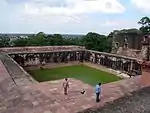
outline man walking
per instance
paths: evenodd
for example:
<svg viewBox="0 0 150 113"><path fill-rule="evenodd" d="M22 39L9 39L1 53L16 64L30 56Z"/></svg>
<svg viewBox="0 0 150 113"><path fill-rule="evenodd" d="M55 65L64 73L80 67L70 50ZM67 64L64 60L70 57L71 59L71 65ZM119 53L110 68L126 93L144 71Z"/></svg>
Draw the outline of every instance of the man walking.
<svg viewBox="0 0 150 113"><path fill-rule="evenodd" d="M68 93L67 92L69 87L69 83L67 78L66 77L64 82L63 82L64 94L67 95Z"/></svg>
<svg viewBox="0 0 150 113"><path fill-rule="evenodd" d="M100 83L98 84L97 84L95 88L96 98L96 102L99 102L100 100L101 87L101 83Z"/></svg>

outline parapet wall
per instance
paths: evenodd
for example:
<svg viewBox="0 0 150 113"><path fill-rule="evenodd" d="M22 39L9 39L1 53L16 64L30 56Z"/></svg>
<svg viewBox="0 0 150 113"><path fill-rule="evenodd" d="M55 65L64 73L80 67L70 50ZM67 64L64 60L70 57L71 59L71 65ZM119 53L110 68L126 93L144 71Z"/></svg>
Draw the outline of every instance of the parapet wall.
<svg viewBox="0 0 150 113"><path fill-rule="evenodd" d="M5 78L7 72L7 77L8 77L12 80L15 85L22 86L32 84L37 82L23 69L23 68L8 55L4 53L0 52L0 62L1 60L0 65L2 70L0 70L0 78L3 77L1 78Z"/></svg>
<svg viewBox="0 0 150 113"><path fill-rule="evenodd" d="M6 80L7 79L8 79L13 83L15 84L13 80L10 76L7 70L1 60L0 61L0 83Z"/></svg>
<svg viewBox="0 0 150 113"><path fill-rule="evenodd" d="M60 51L68 51L73 50L71 51L78 50L83 50L86 48L82 46L31 46L29 47L17 47L9 48L11 47L7 48L0 48L0 52L1 51L9 53L37 53L44 52L48 52L53 51L51 52Z"/></svg>

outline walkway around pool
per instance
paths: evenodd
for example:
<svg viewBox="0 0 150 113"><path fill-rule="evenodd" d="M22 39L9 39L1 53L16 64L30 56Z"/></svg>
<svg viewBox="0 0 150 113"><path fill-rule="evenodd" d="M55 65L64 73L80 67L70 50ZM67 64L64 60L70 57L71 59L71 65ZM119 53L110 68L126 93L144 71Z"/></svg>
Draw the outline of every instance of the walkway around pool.
<svg viewBox="0 0 150 113"><path fill-rule="evenodd" d="M131 92L141 88L142 87L141 82L141 76L136 77L123 80L112 83L102 85L102 91L101 102L97 104L96 102L95 104L95 98L94 89L92 86L85 84L81 81L70 78L69 81L70 81L70 85L69 94L66 96L64 96L62 86L62 80L40 83L31 84L23 86L17 86L13 81L1 61L0 64L0 113L73 113L81 111L85 109L92 108L101 107L107 102L113 101L114 100ZM86 92L83 96L80 92L81 90L85 90Z"/></svg>
<svg viewBox="0 0 150 113"><path fill-rule="evenodd" d="M35 100L31 97L29 97L32 102L35 103L35 106L39 106L42 108L39 101L38 100L45 101L44 103L46 103L50 101L52 101L50 105L46 104L44 104L44 108L48 111L54 113L61 113L59 112L68 113L73 113L81 111L85 109L92 108L102 107L106 102L110 102L116 99L140 88L141 88L140 79L140 77L135 77L137 78L134 78L123 80L116 82L102 85L102 89L101 102L97 104L96 102L95 104L95 99L94 88L78 80L77 80L70 78L70 85L69 94L66 96L64 96L62 86L62 82L63 80L54 81L50 82L46 82L30 86L23 87L25 88L25 92L30 92L32 91L35 95L33 96L38 97L39 95L39 99L37 100L35 98ZM83 95L79 92L83 90L84 90L87 92ZM41 92L37 94L33 92ZM40 94L44 95L45 96L40 96ZM48 98L43 98L46 97Z"/></svg>

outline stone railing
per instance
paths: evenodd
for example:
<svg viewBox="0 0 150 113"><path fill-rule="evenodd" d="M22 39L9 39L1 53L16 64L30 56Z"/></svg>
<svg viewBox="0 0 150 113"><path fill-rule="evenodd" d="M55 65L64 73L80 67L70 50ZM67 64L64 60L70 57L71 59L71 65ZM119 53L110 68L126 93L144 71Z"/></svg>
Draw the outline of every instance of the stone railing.
<svg viewBox="0 0 150 113"><path fill-rule="evenodd" d="M108 53L100 52L89 50L87 50L84 55L84 59L87 63L88 62L99 64L104 66L108 68L115 69L113 70L118 70L125 73L133 75L140 75L142 74L141 70L141 66L138 62L136 58L132 58L130 57L124 56L113 54Z"/></svg>
<svg viewBox="0 0 150 113"><path fill-rule="evenodd" d="M48 63L61 63L65 62L66 63L72 61L88 62L97 64L102 65L108 68L111 68L115 70L118 70L125 73L132 73L139 72L141 75L141 65L138 63L136 58L132 58L130 57L113 54L101 52L89 50L85 50L85 49L80 50L78 49L79 50L65 51L56 51L45 53L46 52L40 53L26 53L10 54L11 57L22 66L37 65L41 64L42 65Z"/></svg>
<svg viewBox="0 0 150 113"><path fill-rule="evenodd" d="M36 65L48 63L61 63L71 61L77 61L84 62L82 61L89 62L99 64L115 70L118 70L125 73L131 73L134 71L139 72L141 75L141 64L138 63L137 58L134 58L120 55L107 53L103 52L94 51L90 50L86 50L84 47L80 46L42 46L38 47L23 47L5 48L0 48L0 51L4 51L8 53L19 65L23 66L32 65Z"/></svg>
<svg viewBox="0 0 150 113"><path fill-rule="evenodd" d="M77 61L77 60L81 61L82 60L83 62L83 54L84 50L73 50L75 51L71 50L73 51L60 51L50 52L44 53L46 52L40 53L24 53L18 54L20 53L16 54L9 54L13 59L21 65L24 66L32 65L36 65L48 63L61 63L71 61Z"/></svg>

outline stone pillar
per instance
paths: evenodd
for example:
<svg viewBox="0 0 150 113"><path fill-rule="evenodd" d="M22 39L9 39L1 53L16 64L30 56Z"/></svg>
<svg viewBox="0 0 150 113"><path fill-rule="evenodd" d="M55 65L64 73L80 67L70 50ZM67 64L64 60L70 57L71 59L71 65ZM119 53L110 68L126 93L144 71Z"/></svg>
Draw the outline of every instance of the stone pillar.
<svg viewBox="0 0 150 113"><path fill-rule="evenodd" d="M141 50L142 58L143 59L147 60L147 52L148 50L147 45L143 45Z"/></svg>
<svg viewBox="0 0 150 113"><path fill-rule="evenodd" d="M65 52L65 63L68 63L68 52Z"/></svg>
<svg viewBox="0 0 150 113"><path fill-rule="evenodd" d="M131 60L130 63L130 71L134 70L133 69L133 60Z"/></svg>
<svg viewBox="0 0 150 113"><path fill-rule="evenodd" d="M77 57L76 52L73 52L73 58L75 62L77 59Z"/></svg>
<svg viewBox="0 0 150 113"><path fill-rule="evenodd" d="M125 59L122 59L122 70L125 71L125 63L126 63Z"/></svg>
<svg viewBox="0 0 150 113"><path fill-rule="evenodd" d="M120 70L121 68L120 62L120 58L117 57L116 60L116 66L117 70Z"/></svg>
<svg viewBox="0 0 150 113"><path fill-rule="evenodd" d="M112 47L112 51L110 52L116 54L119 48L119 43L115 42L116 36L116 35L119 33L115 32L113 34Z"/></svg>
<svg viewBox="0 0 150 113"><path fill-rule="evenodd" d="M111 68L114 69L116 69L116 58L114 57L112 57L112 64Z"/></svg>
<svg viewBox="0 0 150 113"><path fill-rule="evenodd" d="M95 52L95 62L97 65L98 61L97 52L96 54Z"/></svg>
<svg viewBox="0 0 150 113"><path fill-rule="evenodd" d="M61 54L61 62L64 62L65 60L65 53L63 51Z"/></svg>
<svg viewBox="0 0 150 113"><path fill-rule="evenodd" d="M76 60L79 60L79 52L77 50L76 55Z"/></svg>
<svg viewBox="0 0 150 113"><path fill-rule="evenodd" d="M98 54L98 64L100 64L100 59L101 61L100 57L100 54Z"/></svg>
<svg viewBox="0 0 150 113"><path fill-rule="evenodd" d="M74 59L73 52L70 52L70 61L74 61Z"/></svg>
<svg viewBox="0 0 150 113"><path fill-rule="evenodd" d="M82 50L80 53L80 62L83 62L84 60L84 52Z"/></svg>

